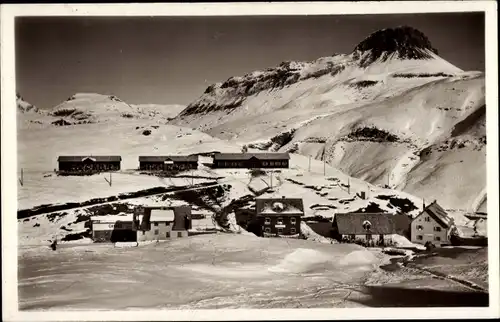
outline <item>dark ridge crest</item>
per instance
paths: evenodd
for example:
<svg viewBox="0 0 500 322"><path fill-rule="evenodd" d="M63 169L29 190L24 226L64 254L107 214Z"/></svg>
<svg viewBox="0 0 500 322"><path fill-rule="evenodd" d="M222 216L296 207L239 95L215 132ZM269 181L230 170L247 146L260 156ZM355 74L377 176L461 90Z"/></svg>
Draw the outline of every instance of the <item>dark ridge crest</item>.
<svg viewBox="0 0 500 322"><path fill-rule="evenodd" d="M386 61L391 54L396 54L399 59L410 59L414 60L423 59L428 59L432 58L429 51L437 55L438 51L432 45L430 41L424 33L412 27L406 26L401 27L390 28L377 31L373 33L355 47L354 54L360 56L366 53L369 53L362 58L360 65L364 67L379 59Z"/></svg>

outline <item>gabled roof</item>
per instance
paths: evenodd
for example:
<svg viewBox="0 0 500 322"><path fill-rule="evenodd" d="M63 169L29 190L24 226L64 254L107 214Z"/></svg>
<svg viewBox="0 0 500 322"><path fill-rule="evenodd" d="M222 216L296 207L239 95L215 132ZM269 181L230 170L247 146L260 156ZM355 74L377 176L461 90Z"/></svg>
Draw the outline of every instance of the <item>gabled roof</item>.
<svg viewBox="0 0 500 322"><path fill-rule="evenodd" d="M338 228L338 232L343 235L363 235L368 233L371 234L396 234L396 227L393 214L385 213L339 213L335 215L335 220ZM364 222L369 222L371 227L367 232L363 226Z"/></svg>
<svg viewBox="0 0 500 322"><path fill-rule="evenodd" d="M257 215L289 215L293 214L304 215L304 209L303 200L299 198L258 198L255 205L256 209Z"/></svg>
<svg viewBox="0 0 500 322"><path fill-rule="evenodd" d="M139 162L163 162L167 161L180 162L197 162L198 160L198 155L171 155L169 156L139 156Z"/></svg>
<svg viewBox="0 0 500 322"><path fill-rule="evenodd" d="M289 160L290 158L289 153L218 153L214 155L214 160L239 160L243 161L248 160L252 158L256 158L260 160Z"/></svg>
<svg viewBox="0 0 500 322"><path fill-rule="evenodd" d="M116 156L94 155L90 155L88 156L59 156L58 158L58 162L82 162L87 159L91 160L95 162L119 162L122 160L121 156Z"/></svg>
<svg viewBox="0 0 500 322"><path fill-rule="evenodd" d="M449 228L453 224L453 220L447 213L437 202L438 201L435 201L431 203L431 204L424 208L424 209L415 219L419 217L422 213L426 212L428 214L437 222L443 227L445 228Z"/></svg>

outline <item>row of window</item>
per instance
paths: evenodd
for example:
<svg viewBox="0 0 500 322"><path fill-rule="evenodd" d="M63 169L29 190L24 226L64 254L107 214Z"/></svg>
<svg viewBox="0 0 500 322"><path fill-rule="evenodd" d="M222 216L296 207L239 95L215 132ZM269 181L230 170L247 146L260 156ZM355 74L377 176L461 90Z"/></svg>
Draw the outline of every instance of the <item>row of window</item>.
<svg viewBox="0 0 500 322"><path fill-rule="evenodd" d="M282 225L284 224L284 220L283 217L278 217L277 222L278 225ZM271 223L271 219L270 217L266 217L265 219L265 223L266 225L270 225ZM296 223L296 219L295 217L291 217L290 219L290 223L293 225L297 224Z"/></svg>
<svg viewBox="0 0 500 322"><path fill-rule="evenodd" d="M81 170L117 170L119 169L119 165L113 164L101 163L97 163L95 164L81 164L63 165L62 164L60 168L64 170L76 171Z"/></svg>
<svg viewBox="0 0 500 322"><path fill-rule="evenodd" d="M441 241L441 240L440 236L435 236L434 239L436 241ZM417 235L417 240L423 240L423 236L421 235Z"/></svg>
<svg viewBox="0 0 500 322"><path fill-rule="evenodd" d="M265 230L266 233L271 233L271 229L270 227L266 227ZM291 234L296 234L296 230L295 228L291 228L290 231ZM283 228L278 228L278 234L283 234Z"/></svg>
<svg viewBox="0 0 500 322"><path fill-rule="evenodd" d="M244 165L245 164L241 161L219 161L220 165L228 167L230 166L233 167L243 167ZM289 162L285 161L263 161L262 164L264 166L287 166Z"/></svg>
<svg viewBox="0 0 500 322"><path fill-rule="evenodd" d="M287 162L285 161L264 161L262 162L263 166L287 166Z"/></svg>
<svg viewBox="0 0 500 322"><path fill-rule="evenodd" d="M439 232L443 229L440 228L442 227L436 226L434 227L434 231ZM422 231L423 230L423 226L421 225L417 225L417 227L416 227L418 231Z"/></svg>
<svg viewBox="0 0 500 322"><path fill-rule="evenodd" d="M159 235L159 230L157 229L155 230L154 231L154 235ZM182 232L180 231L178 232L177 233L177 237L182 237ZM170 237L170 233L172 232L166 232L166 237L168 238ZM145 231L144 232L143 230L142 235L145 235Z"/></svg>
<svg viewBox="0 0 500 322"><path fill-rule="evenodd" d="M141 165L141 169L146 170L160 170L171 169L169 170L176 169L182 170L185 169L193 169L197 168L197 165L185 164L143 164L145 165Z"/></svg>

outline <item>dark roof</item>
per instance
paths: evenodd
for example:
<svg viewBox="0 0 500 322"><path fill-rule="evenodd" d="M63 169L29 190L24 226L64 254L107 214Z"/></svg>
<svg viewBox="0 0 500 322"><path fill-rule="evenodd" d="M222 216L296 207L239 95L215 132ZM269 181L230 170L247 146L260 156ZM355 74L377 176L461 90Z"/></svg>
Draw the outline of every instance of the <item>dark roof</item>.
<svg viewBox="0 0 500 322"><path fill-rule="evenodd" d="M339 213L335 215L335 220L337 224L338 232L343 235L363 235L368 232L363 227L363 223L367 221L372 224L368 233L373 234L396 234L396 227L393 214L383 213Z"/></svg>
<svg viewBox="0 0 500 322"><path fill-rule="evenodd" d="M436 202L438 201L433 201L429 206L425 207L421 214L424 212L428 213L431 217L435 220L443 227L448 228L450 227L452 223L452 219L448 216L447 212ZM420 214L416 217L416 218L420 216Z"/></svg>
<svg viewBox="0 0 500 322"><path fill-rule="evenodd" d="M171 155L169 156L139 156L139 162L162 162L166 161L181 162L198 162L198 156L196 155Z"/></svg>
<svg viewBox="0 0 500 322"><path fill-rule="evenodd" d="M214 160L248 160L254 157L261 160L286 160L290 159L289 153L218 153L214 155Z"/></svg>
<svg viewBox="0 0 500 322"><path fill-rule="evenodd" d="M255 208L258 215L298 215L296 214L304 215L304 209L303 200L299 198L257 198L256 201Z"/></svg>
<svg viewBox="0 0 500 322"><path fill-rule="evenodd" d="M100 162L119 162L122 160L121 156L108 156L100 155L94 156L96 155L91 155L89 156L59 156L58 158L58 162L83 162L83 160L88 159L95 160L93 161Z"/></svg>

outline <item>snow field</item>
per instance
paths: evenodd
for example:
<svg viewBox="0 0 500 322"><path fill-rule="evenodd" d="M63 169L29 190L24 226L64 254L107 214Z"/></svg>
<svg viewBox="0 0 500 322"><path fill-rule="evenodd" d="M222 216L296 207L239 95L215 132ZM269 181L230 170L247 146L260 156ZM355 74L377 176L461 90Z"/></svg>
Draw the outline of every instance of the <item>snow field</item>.
<svg viewBox="0 0 500 322"><path fill-rule="evenodd" d="M244 307L261 307L266 300L264 307L275 307L271 298L288 297L297 294L312 296L318 288L341 288L338 284L357 283L378 262L370 253L355 245L324 245L308 241L255 238L238 234L220 234L194 236L187 238L129 248L117 248L98 245L78 246L47 252L39 256L20 258L20 309L112 309L147 308L211 308L214 304L220 308L233 306ZM316 300L317 305L328 307L334 297L327 295ZM246 294L244 302L240 294ZM293 307L297 303L290 303L288 307ZM60 265L52 265L56 261Z"/></svg>

